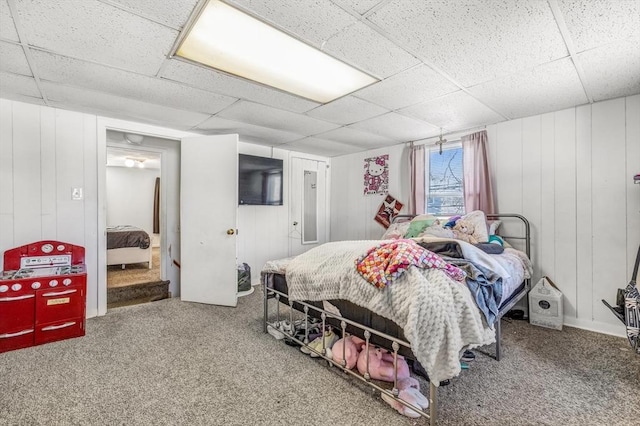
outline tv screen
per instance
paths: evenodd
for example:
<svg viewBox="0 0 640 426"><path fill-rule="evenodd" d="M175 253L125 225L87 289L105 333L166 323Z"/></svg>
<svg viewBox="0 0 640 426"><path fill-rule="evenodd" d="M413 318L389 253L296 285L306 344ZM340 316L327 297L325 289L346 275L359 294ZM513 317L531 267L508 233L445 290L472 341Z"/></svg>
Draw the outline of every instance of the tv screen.
<svg viewBox="0 0 640 426"><path fill-rule="evenodd" d="M239 195L238 199L240 205L283 205L283 160L242 154L239 154L239 161L238 165L239 173Z"/></svg>

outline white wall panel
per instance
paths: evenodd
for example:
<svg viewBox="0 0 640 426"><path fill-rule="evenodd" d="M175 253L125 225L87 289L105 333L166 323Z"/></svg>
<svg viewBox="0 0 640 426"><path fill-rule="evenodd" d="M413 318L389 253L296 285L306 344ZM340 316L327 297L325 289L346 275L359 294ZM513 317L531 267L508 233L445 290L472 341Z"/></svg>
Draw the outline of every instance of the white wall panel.
<svg viewBox="0 0 640 426"><path fill-rule="evenodd" d="M543 276L555 277L555 207L554 203L555 199L555 160L554 156L555 148L555 117L553 113L541 115L541 182L540 205L541 209L540 218L540 274Z"/></svg>
<svg viewBox="0 0 640 426"><path fill-rule="evenodd" d="M576 311L576 207L576 151L575 108L555 112L554 177L554 197L555 257L555 274L552 279L563 293L565 298L564 309L565 316L576 317Z"/></svg>
<svg viewBox="0 0 640 426"><path fill-rule="evenodd" d="M540 270L540 245L541 211L540 201L541 185L541 116L522 118L522 214L526 217L530 224L531 246L531 258L534 266L533 277L533 283L537 282L541 275Z"/></svg>
<svg viewBox="0 0 640 426"><path fill-rule="evenodd" d="M625 123L625 98L611 100L593 104L592 109L592 171L593 253L593 275L594 283L593 298L594 308L593 317L595 321L610 322L613 318L611 312L601 303L600 299L614 300L616 289L625 285L627 276L626 232L616 232L615 223L621 228L626 225L626 185L630 177L626 176Z"/></svg>
<svg viewBox="0 0 640 426"><path fill-rule="evenodd" d="M522 120L518 119L497 124L496 163L496 185L494 189L497 202L497 212L502 213L522 212ZM504 220L499 231L504 235L520 235L523 231L518 221ZM523 247L512 241L513 245L519 249L523 249Z"/></svg>
<svg viewBox="0 0 640 426"><path fill-rule="evenodd" d="M627 203L627 276L630 281L636 257L640 244L640 184L633 184L633 175L640 173L640 95L630 97L626 98L626 162L627 160L625 177L626 181Z"/></svg>
<svg viewBox="0 0 640 426"><path fill-rule="evenodd" d="M42 239L57 239L57 219L56 212L57 208L56 195L56 184L57 180L56 171L56 161L41 161L41 194L42 206L41 213ZM56 114L54 109L42 107L39 109L40 115L40 146L42 159L55 158L56 154L56 142L55 138Z"/></svg>
<svg viewBox="0 0 640 426"><path fill-rule="evenodd" d="M40 107L35 105L13 102L13 191L14 213L14 230L15 245L23 245L42 239L41 218L41 168L40 135Z"/></svg>
<svg viewBox="0 0 640 426"><path fill-rule="evenodd" d="M87 316L94 316L98 314L98 287L97 272L98 264L98 229L97 225L98 205L97 146L97 117L83 113L82 121L83 171L82 181L84 192L84 200L79 207L84 209L84 233L85 263L87 270L92 272L87 275Z"/></svg>
<svg viewBox="0 0 640 426"><path fill-rule="evenodd" d="M4 99L0 99L0 252L4 252L7 249L14 247L13 203L13 118L12 102ZM3 259L0 256L0 270L2 270Z"/></svg>
<svg viewBox="0 0 640 426"><path fill-rule="evenodd" d="M592 231L592 195L591 191L592 179L591 110L592 105L585 105L576 108L576 203L577 207L576 216L576 245L577 249L576 266L576 313L577 317L589 319L593 318L593 252Z"/></svg>

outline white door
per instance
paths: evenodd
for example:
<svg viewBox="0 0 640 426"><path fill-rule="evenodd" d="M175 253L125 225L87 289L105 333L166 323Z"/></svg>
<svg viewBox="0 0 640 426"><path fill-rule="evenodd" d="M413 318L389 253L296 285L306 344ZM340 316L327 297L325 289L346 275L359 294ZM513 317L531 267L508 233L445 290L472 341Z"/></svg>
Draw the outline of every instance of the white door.
<svg viewBox="0 0 640 426"><path fill-rule="evenodd" d="M238 135L227 135L182 138L181 146L181 299L186 301L229 306L237 306L236 241L237 187Z"/></svg>

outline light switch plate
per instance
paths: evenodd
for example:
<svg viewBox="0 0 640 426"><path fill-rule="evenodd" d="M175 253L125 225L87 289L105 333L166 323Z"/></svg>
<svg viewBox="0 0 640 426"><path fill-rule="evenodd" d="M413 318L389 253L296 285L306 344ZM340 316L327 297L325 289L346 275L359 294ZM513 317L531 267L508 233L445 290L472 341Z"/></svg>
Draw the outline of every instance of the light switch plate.
<svg viewBox="0 0 640 426"><path fill-rule="evenodd" d="M80 188L72 188L72 200L82 200L83 198L83 190L80 186Z"/></svg>

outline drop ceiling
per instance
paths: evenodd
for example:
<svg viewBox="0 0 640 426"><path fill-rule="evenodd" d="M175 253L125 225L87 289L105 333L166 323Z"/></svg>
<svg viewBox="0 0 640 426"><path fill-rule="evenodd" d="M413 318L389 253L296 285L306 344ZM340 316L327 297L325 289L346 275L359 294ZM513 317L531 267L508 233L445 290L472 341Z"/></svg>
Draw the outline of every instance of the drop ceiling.
<svg viewBox="0 0 640 426"><path fill-rule="evenodd" d="M0 97L159 125L204 134L238 133L243 141L321 155L336 156L471 129L511 119L554 111L596 101L640 93L640 0L583 0L225 0L232 5L333 56L378 78L379 82L324 105L169 56L176 41L201 0L0 0Z"/></svg>

